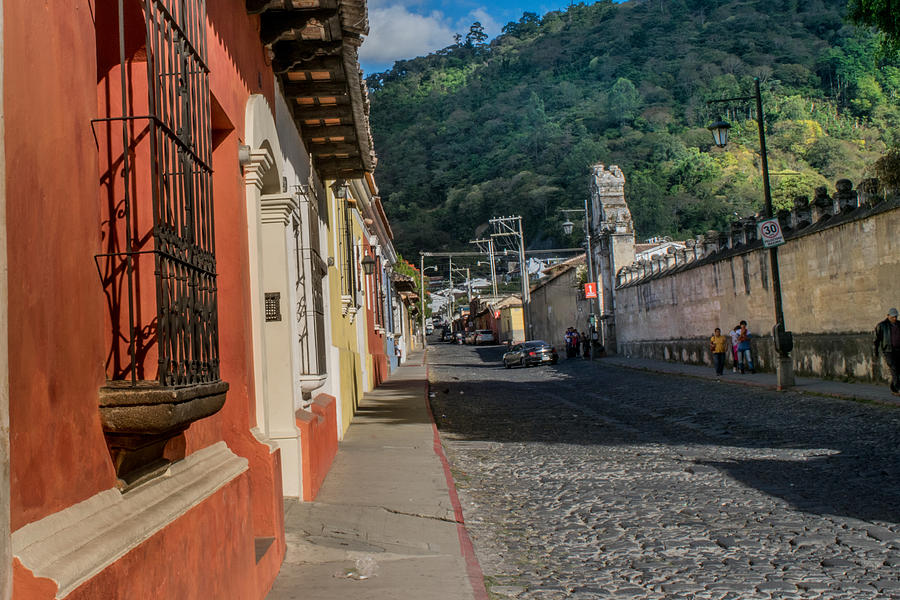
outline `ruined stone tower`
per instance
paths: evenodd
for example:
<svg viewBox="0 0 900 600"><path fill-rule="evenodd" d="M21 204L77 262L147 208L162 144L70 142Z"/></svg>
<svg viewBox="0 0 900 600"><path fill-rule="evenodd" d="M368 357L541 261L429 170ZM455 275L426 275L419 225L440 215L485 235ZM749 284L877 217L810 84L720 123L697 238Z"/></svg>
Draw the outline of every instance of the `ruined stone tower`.
<svg viewBox="0 0 900 600"><path fill-rule="evenodd" d="M607 169L600 163L593 165L590 185L592 218L591 223L591 233L594 258L598 273L600 313L599 326L602 341L608 353L617 352L615 329L615 295L616 275L618 270L633 263L635 258L635 245L633 221L624 196L625 177L620 168L614 164Z"/></svg>

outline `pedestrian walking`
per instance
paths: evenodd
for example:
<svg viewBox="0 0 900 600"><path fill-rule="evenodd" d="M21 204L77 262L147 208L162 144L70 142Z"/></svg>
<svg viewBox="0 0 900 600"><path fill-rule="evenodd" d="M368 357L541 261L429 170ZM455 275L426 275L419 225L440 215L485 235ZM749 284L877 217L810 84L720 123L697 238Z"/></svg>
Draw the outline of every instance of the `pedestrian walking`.
<svg viewBox="0 0 900 600"><path fill-rule="evenodd" d="M584 359L590 359L590 347L591 343L589 338L582 332L578 335L581 341L582 351L582 355Z"/></svg>
<svg viewBox="0 0 900 600"><path fill-rule="evenodd" d="M713 355L716 375L718 380L723 374L726 353L728 342L728 338L721 334L720 328L715 328L713 336L710 339L710 349Z"/></svg>
<svg viewBox="0 0 900 600"><path fill-rule="evenodd" d="M737 374L739 365L738 349L740 333L740 325L737 325L728 333L731 341L731 347L733 362L732 372Z"/></svg>
<svg viewBox="0 0 900 600"><path fill-rule="evenodd" d="M573 358L572 344L573 340L573 328L569 327L566 331L564 336L566 352L566 358Z"/></svg>
<svg viewBox="0 0 900 600"><path fill-rule="evenodd" d="M893 395L900 396L900 323L898 323L898 308L890 308L887 313L887 318L879 323L875 328L874 353L876 357L881 353L888 365L891 374L890 389Z"/></svg>
<svg viewBox="0 0 900 600"><path fill-rule="evenodd" d="M755 374L755 371L751 355L751 335L746 322L742 320L740 323L740 334L738 338L738 353L740 360L740 371L743 375L746 369Z"/></svg>

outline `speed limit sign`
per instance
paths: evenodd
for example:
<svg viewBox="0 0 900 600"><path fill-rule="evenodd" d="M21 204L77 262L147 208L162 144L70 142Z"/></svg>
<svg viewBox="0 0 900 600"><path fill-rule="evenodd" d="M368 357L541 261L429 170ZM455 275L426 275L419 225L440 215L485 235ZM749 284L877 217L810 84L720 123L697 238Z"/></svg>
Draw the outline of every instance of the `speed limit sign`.
<svg viewBox="0 0 900 600"><path fill-rule="evenodd" d="M759 236L763 243L764 247L768 248L778 246L784 244L785 242L779 222L777 218L774 218L766 220L760 221L758 227Z"/></svg>

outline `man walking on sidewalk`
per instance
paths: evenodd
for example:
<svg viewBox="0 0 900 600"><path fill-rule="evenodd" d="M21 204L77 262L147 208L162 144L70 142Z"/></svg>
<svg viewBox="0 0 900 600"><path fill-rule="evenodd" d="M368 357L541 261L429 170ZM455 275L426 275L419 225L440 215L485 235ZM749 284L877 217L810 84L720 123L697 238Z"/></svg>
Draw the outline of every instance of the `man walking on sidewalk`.
<svg viewBox="0 0 900 600"><path fill-rule="evenodd" d="M887 318L876 326L875 331L874 351L876 358L881 351L890 370L891 375L890 390L895 396L900 396L900 323L898 323L898 308L889 308Z"/></svg>

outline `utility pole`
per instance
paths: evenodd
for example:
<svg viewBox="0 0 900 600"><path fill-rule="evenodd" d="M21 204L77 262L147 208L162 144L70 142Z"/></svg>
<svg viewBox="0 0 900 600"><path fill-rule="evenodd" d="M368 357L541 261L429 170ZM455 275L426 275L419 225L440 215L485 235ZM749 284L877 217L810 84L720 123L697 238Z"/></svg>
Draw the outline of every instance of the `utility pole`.
<svg viewBox="0 0 900 600"><path fill-rule="evenodd" d="M449 319L451 323L451 327L454 319L454 310L455 296L453 290L453 275L452 254L449 258L449 279L450 295L448 305Z"/></svg>
<svg viewBox="0 0 900 600"><path fill-rule="evenodd" d="M495 231L492 235L492 238L513 238L517 239L521 274L523 313L523 318L525 329L525 338L529 339L531 333L530 328L528 306L530 299L529 279L524 246L524 239L521 216L513 216L511 217L499 217L491 219L490 222Z"/></svg>

